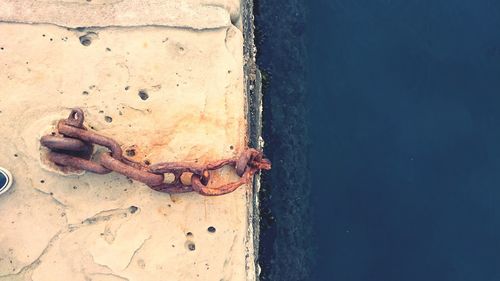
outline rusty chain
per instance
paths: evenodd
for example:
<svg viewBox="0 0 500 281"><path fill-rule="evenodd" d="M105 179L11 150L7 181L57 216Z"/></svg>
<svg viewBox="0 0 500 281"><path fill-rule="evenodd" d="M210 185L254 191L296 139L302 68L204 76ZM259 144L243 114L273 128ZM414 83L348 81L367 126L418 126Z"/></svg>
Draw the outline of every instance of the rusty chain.
<svg viewBox="0 0 500 281"><path fill-rule="evenodd" d="M59 166L75 168L99 174L106 174L113 171L145 184L157 191L171 193L178 193L194 191L207 196L215 196L230 193L242 185L250 182L254 174L261 170L267 170L271 168L270 160L264 158L262 152L252 148L247 148L237 157L217 161L203 165L197 165L185 162L164 162L148 165L136 162L124 157L121 147L115 140L87 129L84 125L84 112L79 108L74 108L67 119L60 120L57 124L57 133L43 136L40 141L42 146L49 148L48 156L49 160ZM219 186L209 186L211 173L227 165L234 167L239 180ZM92 156L95 144L107 148L110 152L102 152ZM172 174L175 178L170 182L166 182L164 174ZM191 175L190 182L184 182L182 178L184 174Z"/></svg>

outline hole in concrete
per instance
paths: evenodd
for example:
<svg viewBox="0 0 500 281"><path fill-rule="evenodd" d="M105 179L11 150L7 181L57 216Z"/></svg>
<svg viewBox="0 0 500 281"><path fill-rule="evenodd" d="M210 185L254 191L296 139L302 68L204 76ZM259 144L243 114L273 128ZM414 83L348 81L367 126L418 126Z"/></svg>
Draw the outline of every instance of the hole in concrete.
<svg viewBox="0 0 500 281"><path fill-rule="evenodd" d="M92 41L92 40L88 35L84 35L79 37L80 42L83 46L87 46L91 45Z"/></svg>
<svg viewBox="0 0 500 281"><path fill-rule="evenodd" d="M14 157L18 157L18 154L14 154Z"/></svg>
<svg viewBox="0 0 500 281"><path fill-rule="evenodd" d="M126 152L127 156L132 157L136 155L135 149L127 149Z"/></svg>
<svg viewBox="0 0 500 281"><path fill-rule="evenodd" d="M229 150L233 150L234 148L235 147L231 145L229 148L231 149Z"/></svg>
<svg viewBox="0 0 500 281"><path fill-rule="evenodd" d="M152 163L150 161L146 159L144 162L145 165L149 165Z"/></svg>
<svg viewBox="0 0 500 281"><path fill-rule="evenodd" d="M149 97L148 93L144 90L140 90L138 94L141 99L143 100L147 100Z"/></svg>
<svg viewBox="0 0 500 281"><path fill-rule="evenodd" d="M193 237L194 236L192 232L187 232L186 235L188 237Z"/></svg>
<svg viewBox="0 0 500 281"><path fill-rule="evenodd" d="M75 191L78 187L77 186L73 186L73 188Z"/></svg>
<svg viewBox="0 0 500 281"><path fill-rule="evenodd" d="M129 208L129 212L132 214L133 214L138 211L138 207L134 206L130 206Z"/></svg>
<svg viewBox="0 0 500 281"><path fill-rule="evenodd" d="M194 243L192 242L188 242L187 245L188 250L193 251L195 251L196 247Z"/></svg>
<svg viewBox="0 0 500 281"><path fill-rule="evenodd" d="M111 123L112 121L112 117L108 116L105 116L104 118L106 122Z"/></svg>
<svg viewBox="0 0 500 281"><path fill-rule="evenodd" d="M127 86L125 88L126 91L130 89L129 88L131 87Z"/></svg>
<svg viewBox="0 0 500 281"><path fill-rule="evenodd" d="M83 90L82 95L89 95L89 92L88 91L84 91Z"/></svg>
<svg viewBox="0 0 500 281"><path fill-rule="evenodd" d="M216 228L212 226L208 227L207 231L211 233L215 233L216 232Z"/></svg>

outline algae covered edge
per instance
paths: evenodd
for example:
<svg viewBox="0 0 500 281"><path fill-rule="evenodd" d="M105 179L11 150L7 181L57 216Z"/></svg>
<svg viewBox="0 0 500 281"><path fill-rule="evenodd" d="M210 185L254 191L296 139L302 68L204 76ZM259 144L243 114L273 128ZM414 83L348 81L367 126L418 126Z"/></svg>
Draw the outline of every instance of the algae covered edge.
<svg viewBox="0 0 500 281"><path fill-rule="evenodd" d="M244 84L247 101L247 125L248 145L255 148L264 149L264 142L262 138L262 98L261 75L256 62L256 51L254 31L255 29L253 12L254 6L253 0L243 0L241 4L242 27L244 40L243 46L244 66ZM255 176L252 187L247 195L248 209L248 222L247 243L248 250L247 257L247 280L259 280L260 269L258 256L260 240L260 221L259 202L260 180L260 173Z"/></svg>

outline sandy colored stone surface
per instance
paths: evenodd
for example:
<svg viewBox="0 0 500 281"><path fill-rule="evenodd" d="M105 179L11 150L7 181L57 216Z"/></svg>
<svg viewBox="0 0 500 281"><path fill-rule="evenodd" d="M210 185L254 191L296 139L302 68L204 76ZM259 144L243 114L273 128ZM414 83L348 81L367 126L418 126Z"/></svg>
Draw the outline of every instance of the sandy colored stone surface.
<svg viewBox="0 0 500 281"><path fill-rule="evenodd" d="M80 27L137 26L153 25L199 29L214 29L226 27L239 21L240 13L240 1L234 0L115 0L0 0L0 21L8 22L49 23L72 28Z"/></svg>
<svg viewBox="0 0 500 281"><path fill-rule="evenodd" d="M44 151L39 144L40 137L52 130L57 120L66 117L71 107L82 106L86 115L86 125L103 134L119 140L123 148L137 147L135 160L152 162L185 160L202 162L234 156L242 150L246 142L245 100L243 87L242 36L240 31L232 25L202 31L158 26L152 27L114 27L87 29L82 31L45 24L0 23L0 128L3 132L0 165L9 169L15 177L15 184L9 192L0 197L0 280L32 280L36 281L81 280L210 280L254 280L252 233L247 205L250 199L250 187L243 187L231 194L220 197L204 197L193 193L177 195L158 193L141 184L114 173L102 176L89 173L65 176L53 172L43 159ZM227 170L214 181L229 180L232 171ZM82 35L90 39L90 46L80 44ZM146 91L148 99L142 100L138 91ZM209 226L215 227L216 233L206 231Z"/></svg>

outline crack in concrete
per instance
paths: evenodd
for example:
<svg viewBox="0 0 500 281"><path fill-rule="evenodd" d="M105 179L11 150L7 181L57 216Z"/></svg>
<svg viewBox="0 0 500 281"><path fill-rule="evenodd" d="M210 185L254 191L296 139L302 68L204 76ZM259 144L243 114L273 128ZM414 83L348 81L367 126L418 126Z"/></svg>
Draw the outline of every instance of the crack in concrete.
<svg viewBox="0 0 500 281"><path fill-rule="evenodd" d="M228 24L209 27L198 28L186 25L176 25L154 24L144 24L131 26L119 25L92 26L78 27L70 27L59 24L48 22L42 22L44 21L36 22L23 21L9 20L1 20L0 18L0 23L11 24L41 25L49 25L56 26L62 28L69 29L77 31L86 30L97 30L114 29L112 28L121 29L134 29L147 27L158 28L165 28L180 29L196 33L210 31L214 31L227 28L231 23L229 22Z"/></svg>
<svg viewBox="0 0 500 281"><path fill-rule="evenodd" d="M23 275L26 274L32 274L35 269L39 266L44 255L46 255L53 245L60 237L60 236L63 232L64 231L60 230L51 238L47 244L47 245L41 253L34 261L27 265L23 267L16 273L5 275L0 275L0 278L4 278Z"/></svg>
<svg viewBox="0 0 500 281"><path fill-rule="evenodd" d="M223 264L223 270L224 280L232 280L232 276L233 270L232 270L230 265L231 261L231 255L229 254L227 254ZM235 235L232 242L230 247L228 251L229 253L232 252L233 249L236 244L238 236L236 235Z"/></svg>
<svg viewBox="0 0 500 281"><path fill-rule="evenodd" d="M98 275L103 276L108 276L115 277L121 280L125 281L129 281L129 279L127 278L114 273L91 273L88 275L95 276L100 276Z"/></svg>
<svg viewBox="0 0 500 281"><path fill-rule="evenodd" d="M80 228L88 226L97 224L102 222L106 222L112 220L112 219L127 218L129 214L134 214L141 209L137 208L139 207L132 206L128 208L104 210L90 217L85 219L79 224L69 224L67 228L70 233Z"/></svg>
<svg viewBox="0 0 500 281"><path fill-rule="evenodd" d="M106 221L110 221L111 219L120 218L124 218L128 217L129 214L132 214L137 212L138 208L134 206L131 206L131 207L123 209L115 209L105 210L98 213L93 216L83 220L81 223L83 225L90 225Z"/></svg>
<svg viewBox="0 0 500 281"><path fill-rule="evenodd" d="M52 247L55 242L59 239L62 234L70 233L76 229L86 226L95 224L101 222L108 221L112 219L119 218L124 218L128 217L128 213L133 214L137 212L140 208L132 206L124 209L114 209L102 211L93 216L86 219L81 222L81 224L70 224L65 227L57 232L49 241L46 246L38 257L29 264L21 268L18 272L5 275L0 275L0 278L6 278L19 276L27 274L31 275L36 268L41 264L41 260L48 252ZM151 235L150 237L143 241L139 248L135 250L133 255L130 260L132 260L136 253L143 247L147 240L151 239ZM40 192L44 194L49 194L45 192L37 189ZM101 265L107 268L111 271L106 265ZM127 280L126 278L122 277L122 279ZM117 278L121 276L116 275Z"/></svg>
<svg viewBox="0 0 500 281"><path fill-rule="evenodd" d="M83 271L86 279L87 277L90 281L91 280L93 279L88 276L98 276L98 275L115 277L121 280L129 281L129 279L127 278L114 273L112 269L108 266L104 264L97 263L95 260L93 255L91 253L90 256L91 259L94 264L104 268L104 269L108 271L109 272L93 272L87 273L84 268Z"/></svg>
<svg viewBox="0 0 500 281"><path fill-rule="evenodd" d="M114 272L113 271L108 265L102 264L101 264L94 260L96 259L94 257L90 252L89 255L93 263L96 265L103 267L110 272Z"/></svg>
<svg viewBox="0 0 500 281"><path fill-rule="evenodd" d="M117 66L124 68L127 70L127 81L126 83L127 85L130 84L130 80L131 76L129 67L126 62L119 62L121 63L116 63Z"/></svg>
<svg viewBox="0 0 500 281"><path fill-rule="evenodd" d="M124 107L131 110L136 111L143 114L144 115L148 114L146 113L148 112L144 109L142 109L128 105L123 103L119 103L118 106L123 107Z"/></svg>
<svg viewBox="0 0 500 281"><path fill-rule="evenodd" d="M133 259L136 255L144 246L146 242L152 238L152 236L149 236L149 237L145 239L133 253L127 265L123 270L126 270L130 265Z"/></svg>
<svg viewBox="0 0 500 281"><path fill-rule="evenodd" d="M53 193L44 191L36 187L33 189L36 190L38 192L51 197L51 198L57 205L62 207L64 208L68 208L68 206L60 201L54 197Z"/></svg>

